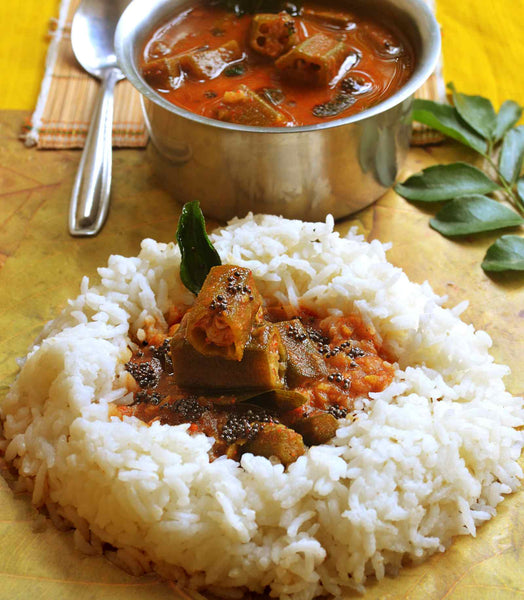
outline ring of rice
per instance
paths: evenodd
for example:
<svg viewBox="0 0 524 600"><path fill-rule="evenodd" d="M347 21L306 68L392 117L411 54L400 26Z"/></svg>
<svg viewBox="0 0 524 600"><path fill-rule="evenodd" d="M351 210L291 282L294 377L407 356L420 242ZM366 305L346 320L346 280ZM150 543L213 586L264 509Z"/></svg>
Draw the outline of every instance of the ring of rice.
<svg viewBox="0 0 524 600"><path fill-rule="evenodd" d="M186 426L146 425L134 417L110 418L110 404L131 401L123 385L124 364L129 357L130 335L137 336L154 319L158 327L166 326L165 316L173 303L179 307L191 305L193 297L181 284L178 273L180 258L178 246L144 240L138 258L110 257L107 267L99 269L100 282L91 287L85 278L79 296L46 328L24 362L18 378L1 407L6 458L31 485L34 504L54 506L75 523L83 539L100 540L127 551L128 564L137 573L152 567L167 576L182 577L188 586L211 589L240 588L261 592L269 586L272 596L307 600L324 593L340 596L346 587L362 589L367 577L396 572L403 561L419 562L450 544L454 535L475 534L476 526L491 518L503 496L517 489L522 473L517 462L523 445L524 402L506 392L502 379L509 368L495 364L489 353L490 337L459 320L462 307L445 309L428 284L416 285L385 259L386 247L377 241L367 243L351 231L345 239L334 232L331 217L324 223L305 223L276 217L251 215L233 222L211 237L224 262L245 266L252 270L262 295L336 314L358 309L374 326L399 361L393 384L375 395L356 420L341 420L336 437L328 444L314 447L286 469L263 457L244 454L240 464L224 457L209 463L208 452L213 442L202 434L190 435Z"/></svg>

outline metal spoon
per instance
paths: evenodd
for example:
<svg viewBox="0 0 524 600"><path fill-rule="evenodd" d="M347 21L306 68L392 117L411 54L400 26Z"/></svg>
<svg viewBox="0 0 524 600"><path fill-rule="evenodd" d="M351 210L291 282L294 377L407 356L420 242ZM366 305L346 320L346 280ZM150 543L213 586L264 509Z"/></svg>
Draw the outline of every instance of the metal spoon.
<svg viewBox="0 0 524 600"><path fill-rule="evenodd" d="M70 204L69 219L69 230L72 236L94 236L100 231L106 219L109 207L112 164L112 142L113 96L115 84L124 77L118 66L114 48L114 34L119 17L130 0L82 0L72 20L71 39L73 51L80 65L93 76L101 80L101 84L75 181Z"/></svg>

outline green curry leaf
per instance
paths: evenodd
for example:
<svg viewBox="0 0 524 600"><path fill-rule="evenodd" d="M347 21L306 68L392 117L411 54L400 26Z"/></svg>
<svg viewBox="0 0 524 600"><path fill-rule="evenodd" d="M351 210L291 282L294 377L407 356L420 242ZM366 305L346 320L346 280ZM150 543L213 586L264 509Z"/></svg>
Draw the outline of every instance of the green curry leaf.
<svg viewBox="0 0 524 600"><path fill-rule="evenodd" d="M396 192L410 201L431 202L448 201L430 221L430 226L445 236L473 234L510 227L522 227L524 223L524 176L520 175L524 162L524 126L516 126L524 111L518 103L511 100L504 101L497 114L488 98L458 93L452 83L447 86L452 91L454 106L426 100L416 99L413 105L413 120L422 123L467 146L482 155L482 170L470 164L461 162L445 165L437 165L427 168L395 186ZM524 270L524 238L515 235L503 236L489 248L482 266L486 270ZM508 208L501 200L512 206L515 210Z"/></svg>
<svg viewBox="0 0 524 600"><path fill-rule="evenodd" d="M524 223L524 219L512 210L496 201L482 195L473 195L455 199L447 203L430 221L431 226L445 236L453 236L477 233L487 231L495 230L507 227L520 225Z"/></svg>
<svg viewBox="0 0 524 600"><path fill-rule="evenodd" d="M496 128L495 126L494 137L495 141L500 141L508 130L515 126L522 116L523 109L517 102L510 100L506 100L501 106L497 115Z"/></svg>
<svg viewBox="0 0 524 600"><path fill-rule="evenodd" d="M506 181L511 184L515 183L519 176L521 171L524 158L524 126L520 126L508 131L504 137L499 159L499 171Z"/></svg>
<svg viewBox="0 0 524 600"><path fill-rule="evenodd" d="M480 96L463 94L456 91L452 83L447 86L452 90L454 105L461 118L480 135L487 140L493 139L497 123L497 116L491 102L487 99Z"/></svg>
<svg viewBox="0 0 524 600"><path fill-rule="evenodd" d="M524 238L516 235L505 235L498 239L493 245L489 247L481 266L485 271L524 270Z"/></svg>
<svg viewBox="0 0 524 600"><path fill-rule="evenodd" d="M449 105L443 104L428 100L416 99L413 105L413 120L420 122L467 146L484 155L487 149L487 145L484 139L475 132L468 124L464 122L455 108Z"/></svg>
<svg viewBox="0 0 524 600"><path fill-rule="evenodd" d="M184 204L178 224L176 236L181 253L180 276L183 283L193 294L198 294L210 269L221 264L221 259L206 233L204 216L197 201Z"/></svg>
<svg viewBox="0 0 524 600"><path fill-rule="evenodd" d="M480 170L474 166L461 162L444 165L438 165L429 167L409 178L405 182L396 185L395 190L406 199L425 202L433 202L447 200L466 195L477 194L485 194L496 190L500 187Z"/></svg>
<svg viewBox="0 0 524 600"><path fill-rule="evenodd" d="M518 196L522 205L524 205L524 177L522 177L517 180L516 184L516 188Z"/></svg>

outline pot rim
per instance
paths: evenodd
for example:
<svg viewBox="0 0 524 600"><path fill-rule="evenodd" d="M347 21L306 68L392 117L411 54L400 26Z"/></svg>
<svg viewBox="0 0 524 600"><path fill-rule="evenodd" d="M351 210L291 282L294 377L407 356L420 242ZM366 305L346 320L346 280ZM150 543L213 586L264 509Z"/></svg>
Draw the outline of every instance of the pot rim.
<svg viewBox="0 0 524 600"><path fill-rule="evenodd" d="M397 92L371 107L353 115L319 124L285 127L265 127L242 125L225 122L199 115L170 102L150 87L143 79L136 65L136 41L143 32L150 33L162 20L152 26L148 17L163 6L169 4L172 0L149 0L146 6L143 0L132 0L119 19L115 34L115 51L120 68L126 78L142 96L142 100L146 98L171 113L200 124L226 130L250 133L267 133L280 134L306 132L312 132L339 127L364 120L386 112L413 95L431 75L437 66L441 50L441 41L440 28L432 11L424 0L378 0L395 8L404 9L412 17L420 35L422 49L411 77ZM430 36L422 35L419 22L425 23Z"/></svg>

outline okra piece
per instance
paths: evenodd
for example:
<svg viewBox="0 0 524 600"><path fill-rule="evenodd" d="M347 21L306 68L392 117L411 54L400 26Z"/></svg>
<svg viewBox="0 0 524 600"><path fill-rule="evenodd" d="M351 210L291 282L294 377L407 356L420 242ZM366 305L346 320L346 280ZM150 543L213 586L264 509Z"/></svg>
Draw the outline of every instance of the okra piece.
<svg viewBox="0 0 524 600"><path fill-rule="evenodd" d="M337 74L351 51L349 47L344 43L324 34L320 33L312 36L294 47L275 61L275 65L284 78L288 78L302 83L319 86L326 86Z"/></svg>
<svg viewBox="0 0 524 600"><path fill-rule="evenodd" d="M179 330L173 339L183 336L196 352L206 356L219 356L226 360L235 361L241 360L262 303L262 299L256 287L252 273L249 269L230 265L220 265L211 268L195 301L194 305L184 316Z"/></svg>
<svg viewBox="0 0 524 600"><path fill-rule="evenodd" d="M328 375L328 370L323 357L316 347L310 339L304 327L299 319L294 319L290 321L277 322L275 325L279 331L285 352L286 362L286 377L288 386L292 388L300 384L309 379L317 379Z"/></svg>
<svg viewBox="0 0 524 600"><path fill-rule="evenodd" d="M282 464L286 466L296 461L298 457L302 455L307 451L301 435L281 424L269 423L264 423L261 430L254 439L247 442L243 447L243 452L248 452L268 458L274 456L279 459Z"/></svg>
<svg viewBox="0 0 524 600"><path fill-rule="evenodd" d="M283 12L276 14L255 14L252 21L249 39L249 43L252 49L258 53L272 58L276 58L289 50L298 40L296 32L294 19L287 12Z"/></svg>
<svg viewBox="0 0 524 600"><path fill-rule="evenodd" d="M181 69L191 77L200 80L207 80L212 79L219 75L228 65L243 58L243 54L236 40L232 40L215 49L204 50L197 52L183 55L179 59Z"/></svg>
<svg viewBox="0 0 524 600"><path fill-rule="evenodd" d="M178 57L167 57L150 61L145 64L142 71L144 78L150 85L164 89L175 89L181 81L181 73L179 61Z"/></svg>
<svg viewBox="0 0 524 600"><path fill-rule="evenodd" d="M301 16L307 19L322 21L323 23L327 22L337 27L346 28L350 25L355 22L354 16L350 13L327 9L320 9L304 7L302 11Z"/></svg>
<svg viewBox="0 0 524 600"><path fill-rule="evenodd" d="M281 351L280 337L278 331L271 325L261 325L255 329L245 348L242 361L228 360L220 356L205 356L198 352L180 329L171 340L171 352L175 382L182 388L195 389L204 389L208 391L228 391L232 393L236 390L244 391L249 390L268 390L283 387L285 382Z"/></svg>
<svg viewBox="0 0 524 600"><path fill-rule="evenodd" d="M283 389L273 389L259 394L250 398L252 402L257 403L264 407L267 407L280 412L285 412L294 410L307 402L308 398L299 392L293 390Z"/></svg>
<svg viewBox="0 0 524 600"><path fill-rule="evenodd" d="M338 425L336 418L332 415L328 413L318 413L311 416L302 418L293 423L293 427L297 432L301 434L306 444L310 446L323 444L329 441L335 436Z"/></svg>
<svg viewBox="0 0 524 600"><path fill-rule="evenodd" d="M243 84L238 90L226 92L216 113L216 118L223 121L244 125L259 126L272 126L284 124L285 120L282 114L257 94Z"/></svg>

